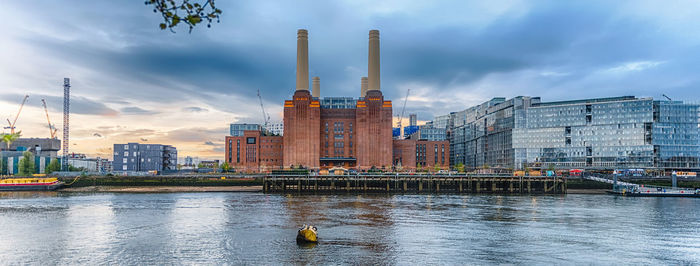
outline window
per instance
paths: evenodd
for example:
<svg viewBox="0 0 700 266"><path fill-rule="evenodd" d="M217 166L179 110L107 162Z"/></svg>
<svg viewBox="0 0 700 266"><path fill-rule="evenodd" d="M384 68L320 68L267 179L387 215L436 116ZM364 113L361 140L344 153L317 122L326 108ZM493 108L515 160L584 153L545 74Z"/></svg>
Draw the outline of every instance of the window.
<svg viewBox="0 0 700 266"><path fill-rule="evenodd" d="M128 159L127 158L123 158L123 162L124 164L128 163Z"/></svg>
<svg viewBox="0 0 700 266"><path fill-rule="evenodd" d="M128 145L124 145L124 150L128 150L129 148L129 146Z"/></svg>
<svg viewBox="0 0 700 266"><path fill-rule="evenodd" d="M127 151L124 152L124 157L128 157L129 156L129 152Z"/></svg>
<svg viewBox="0 0 700 266"><path fill-rule="evenodd" d="M127 165L123 165L122 168L125 172L127 169Z"/></svg>
<svg viewBox="0 0 700 266"><path fill-rule="evenodd" d="M255 144L256 142L256 141L255 137L249 137L246 139L246 143L249 144Z"/></svg>

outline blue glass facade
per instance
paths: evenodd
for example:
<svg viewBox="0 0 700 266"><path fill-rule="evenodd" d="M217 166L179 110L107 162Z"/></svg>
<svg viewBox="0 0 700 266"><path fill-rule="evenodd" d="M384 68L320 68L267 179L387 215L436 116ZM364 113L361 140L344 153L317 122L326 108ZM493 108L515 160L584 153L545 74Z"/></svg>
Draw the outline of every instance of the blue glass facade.
<svg viewBox="0 0 700 266"><path fill-rule="evenodd" d="M392 137L395 138L399 137L401 133L401 129L399 128L392 128Z"/></svg>
<svg viewBox="0 0 700 266"><path fill-rule="evenodd" d="M415 133L419 130L419 126L408 126L404 127L404 137L407 138L411 135Z"/></svg>
<svg viewBox="0 0 700 266"><path fill-rule="evenodd" d="M437 141L442 141L446 140L446 128L437 128L430 125L420 125L418 131L411 135L411 138L415 138L420 140Z"/></svg>
<svg viewBox="0 0 700 266"><path fill-rule="evenodd" d="M538 97L518 97L505 101L497 98L466 110L452 113L448 127L452 165L461 163L468 167L485 166L520 169L524 167L538 168L585 168L598 169L633 168L700 169L700 105L673 101L656 101L650 98L620 97L554 102L540 102Z"/></svg>

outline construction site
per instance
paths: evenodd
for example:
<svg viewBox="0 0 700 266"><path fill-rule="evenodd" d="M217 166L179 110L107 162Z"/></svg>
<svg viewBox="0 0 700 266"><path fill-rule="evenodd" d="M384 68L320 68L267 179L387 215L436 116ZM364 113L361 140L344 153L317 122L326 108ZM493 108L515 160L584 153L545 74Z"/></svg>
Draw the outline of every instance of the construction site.
<svg viewBox="0 0 700 266"><path fill-rule="evenodd" d="M24 174L44 174L48 165L55 160L61 164L60 170L68 170L67 160L61 160L68 157L70 102L70 78L65 78L63 84L64 95L63 100L63 138L61 142L58 137L58 127L52 122L50 117L46 99L42 98L40 100L45 116L49 133L47 137L25 137L17 124L23 109L30 99L30 95L25 95L20 102L17 113L6 119L8 125L3 127L2 138L2 144L0 147L0 156L1 164L0 175L14 175L20 173L20 163L23 159L25 152L30 152L33 158L34 170ZM59 156L59 151L62 151L62 156Z"/></svg>

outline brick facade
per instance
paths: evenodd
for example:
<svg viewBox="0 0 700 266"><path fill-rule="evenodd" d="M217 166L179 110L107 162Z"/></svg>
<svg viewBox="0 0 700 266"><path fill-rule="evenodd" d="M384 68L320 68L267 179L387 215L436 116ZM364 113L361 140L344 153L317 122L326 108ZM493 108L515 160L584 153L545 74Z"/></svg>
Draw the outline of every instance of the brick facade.
<svg viewBox="0 0 700 266"><path fill-rule="evenodd" d="M352 168L356 167L356 161L351 158L356 158L357 152L357 126L355 109L331 109L321 108L321 115L320 134L321 148L320 157L322 162L320 164L321 168L336 166L341 166L347 168Z"/></svg>
<svg viewBox="0 0 700 266"><path fill-rule="evenodd" d="M405 139L403 140L393 140L393 162L396 166L400 165L405 170L415 170L419 164L424 169L433 169L436 165L442 169L449 169L449 141L433 141L409 139Z"/></svg>
<svg viewBox="0 0 700 266"><path fill-rule="evenodd" d="M392 161L392 106L391 101L385 101L381 92L377 90L367 91L367 97L358 99L355 108L346 108L336 109L320 107L318 98L311 98L310 92L303 90L297 90L294 95L293 99L285 101L284 110L284 168L301 165L312 169L329 168L336 166L366 170L373 168L382 169L391 169Z"/></svg>
<svg viewBox="0 0 700 266"><path fill-rule="evenodd" d="M225 161L229 163L230 167L235 169L240 172L266 172L275 169L280 169L283 165L283 136L264 136L261 131L251 130L245 130L243 136L227 136L225 142Z"/></svg>
<svg viewBox="0 0 700 266"><path fill-rule="evenodd" d="M284 140L283 165L287 167L300 165L311 168L319 168L320 148L320 101L312 99L311 94L308 90L297 90L294 94L292 100L285 101L284 106Z"/></svg>
<svg viewBox="0 0 700 266"><path fill-rule="evenodd" d="M381 91L375 90L369 90L365 98L357 103L356 115L358 136L357 165L359 169L369 169L373 167L381 169L390 169L392 164L392 106L391 101L384 101Z"/></svg>

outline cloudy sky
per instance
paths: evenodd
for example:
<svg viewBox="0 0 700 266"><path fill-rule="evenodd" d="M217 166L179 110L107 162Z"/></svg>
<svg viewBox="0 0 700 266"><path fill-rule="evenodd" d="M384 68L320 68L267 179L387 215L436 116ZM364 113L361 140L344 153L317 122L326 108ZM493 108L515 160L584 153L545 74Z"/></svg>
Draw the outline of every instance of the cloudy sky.
<svg viewBox="0 0 700 266"><path fill-rule="evenodd" d="M405 110L419 114L419 120L430 120L433 116L460 110L494 97L541 96L543 101L627 95L661 97L662 92L675 99L698 100L700 92L700 3L693 1L379 1L372 0L322 1L216 1L222 11L221 23L196 28L190 35L184 25L174 33L159 30L160 17L140 0L120 1L5 1L0 13L4 20L0 27L0 118L13 118L24 94L31 96L16 125L26 137L48 137L49 132L40 99L47 99L51 120L60 127L62 116L62 80L70 76L72 85L71 151L111 158L112 143L137 142L174 144L181 155L223 159L223 140L231 122L262 122L256 91L260 89L266 109L274 121L281 121L282 101L291 97L295 84L296 29L309 29L310 76L320 76L322 96L359 96L360 78L367 73L367 38L369 29L379 29L381 33L382 89L386 98L394 101L395 113L399 112L407 89L412 90Z"/></svg>

